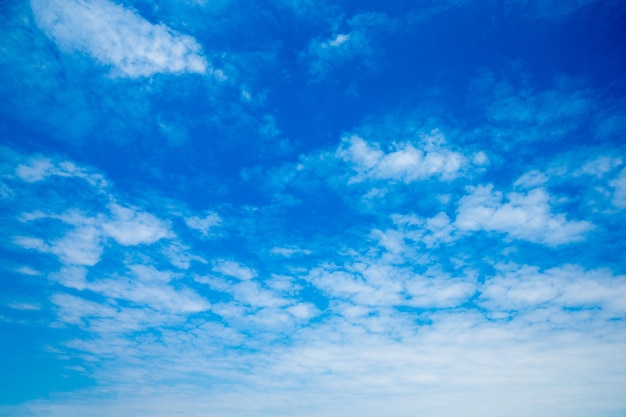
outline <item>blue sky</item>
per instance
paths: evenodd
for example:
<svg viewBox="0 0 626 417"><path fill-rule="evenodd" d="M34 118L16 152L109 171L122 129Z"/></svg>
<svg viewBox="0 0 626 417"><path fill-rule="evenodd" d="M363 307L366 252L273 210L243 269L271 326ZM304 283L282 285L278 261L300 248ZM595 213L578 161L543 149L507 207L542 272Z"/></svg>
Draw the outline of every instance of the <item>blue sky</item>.
<svg viewBox="0 0 626 417"><path fill-rule="evenodd" d="M626 414L626 128L626 6L619 0L368 1L238 0L35 0L0 2L0 228L0 416L364 416L622 416Z"/></svg>

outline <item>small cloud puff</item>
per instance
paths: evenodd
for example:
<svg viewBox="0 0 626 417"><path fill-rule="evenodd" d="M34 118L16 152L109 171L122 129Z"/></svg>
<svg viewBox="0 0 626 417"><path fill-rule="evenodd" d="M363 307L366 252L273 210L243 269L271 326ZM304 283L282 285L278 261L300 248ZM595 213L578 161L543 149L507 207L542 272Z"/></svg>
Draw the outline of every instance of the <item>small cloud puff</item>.
<svg viewBox="0 0 626 417"><path fill-rule="evenodd" d="M309 255L313 252L311 250L298 248L275 247L271 249L270 253L274 255L278 255L286 257L292 257L292 256L301 254L302 255Z"/></svg>
<svg viewBox="0 0 626 417"><path fill-rule="evenodd" d="M110 207L111 215L111 220L107 221L102 224L102 229L105 235L112 238L122 245L126 246L144 244L151 244L163 238L173 237L173 235L166 223L151 214L128 208L113 203Z"/></svg>
<svg viewBox="0 0 626 417"><path fill-rule="evenodd" d="M365 57L371 53L371 49L370 42L362 31L344 34L338 34L326 40L315 39L310 42L307 53L311 61L310 66L310 73L317 77L325 77L332 69L349 61Z"/></svg>

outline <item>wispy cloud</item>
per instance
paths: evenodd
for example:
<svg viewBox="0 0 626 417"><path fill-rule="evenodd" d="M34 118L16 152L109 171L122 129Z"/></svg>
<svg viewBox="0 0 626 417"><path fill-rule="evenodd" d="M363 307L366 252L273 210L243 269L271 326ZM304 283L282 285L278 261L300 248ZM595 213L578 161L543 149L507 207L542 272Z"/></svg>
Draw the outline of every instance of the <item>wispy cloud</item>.
<svg viewBox="0 0 626 417"><path fill-rule="evenodd" d="M18 177L27 182L36 182L44 180L51 176L68 177L78 178L84 180L89 184L102 190L108 186L108 183L101 174L95 173L86 168L78 166L71 162L66 160L54 161L52 159L41 156L35 156L28 159L16 167L15 173Z"/></svg>
<svg viewBox="0 0 626 417"><path fill-rule="evenodd" d="M199 231L203 236L208 236L210 233L210 229L211 229L223 223L221 217L217 213L211 212L202 217L196 216L185 217L185 222L189 228Z"/></svg>
<svg viewBox="0 0 626 417"><path fill-rule="evenodd" d="M615 179L611 180L609 184L613 189L613 194L612 203L617 207L622 208L626 208L626 169L622 169L619 174Z"/></svg>
<svg viewBox="0 0 626 417"><path fill-rule="evenodd" d="M364 68L376 66L370 57L379 52L376 38L385 32L392 30L395 24L393 20L383 13L367 12L354 15L345 22L345 31L340 31L337 27L329 38L316 38L311 40L306 51L302 56L308 61L310 75L316 80L323 80L332 74L334 70L347 66Z"/></svg>
<svg viewBox="0 0 626 417"><path fill-rule="evenodd" d="M222 260L217 262L213 267L213 271L220 273L227 276L237 278L241 280L249 280L257 276L257 274L255 270L240 264L240 263L233 261L226 260Z"/></svg>

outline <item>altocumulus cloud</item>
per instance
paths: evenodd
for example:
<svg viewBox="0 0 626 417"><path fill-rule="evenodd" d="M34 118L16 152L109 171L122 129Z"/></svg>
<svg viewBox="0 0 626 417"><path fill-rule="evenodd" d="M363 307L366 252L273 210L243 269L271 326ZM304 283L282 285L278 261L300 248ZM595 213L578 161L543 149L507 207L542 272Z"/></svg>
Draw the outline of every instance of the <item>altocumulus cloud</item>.
<svg viewBox="0 0 626 417"><path fill-rule="evenodd" d="M626 261L626 176L623 139L626 104L620 82L626 69L622 47L614 36L624 25L614 0L495 2L469 0L369 3L286 0L253 3L197 0L0 0L1 83L0 214L0 369L0 415L13 417L76 416L234 417L407 416L617 417L626 411ZM212 65L230 74L228 82L212 85L223 76Z"/></svg>

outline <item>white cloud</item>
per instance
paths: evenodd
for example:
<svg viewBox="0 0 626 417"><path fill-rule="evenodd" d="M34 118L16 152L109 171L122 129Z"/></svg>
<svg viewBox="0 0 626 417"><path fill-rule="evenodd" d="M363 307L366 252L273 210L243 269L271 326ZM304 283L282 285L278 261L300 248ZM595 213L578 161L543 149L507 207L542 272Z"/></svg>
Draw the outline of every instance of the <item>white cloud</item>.
<svg viewBox="0 0 626 417"><path fill-rule="evenodd" d="M106 238L111 238L121 245L126 246L131 246L143 244L151 244L163 238L171 238L173 235L167 223L148 213L125 207L113 203L109 205L110 213L102 213L93 217L87 217L78 211L70 210L60 215L40 212L26 213L21 216L21 221L32 221L49 218L60 220L71 227L61 237L56 239L50 238L48 243L41 239L22 236L15 237L14 241L18 246L56 255L63 264L93 266L99 262L104 249L103 244Z"/></svg>
<svg viewBox="0 0 626 417"><path fill-rule="evenodd" d="M24 311L37 311L41 310L41 305L37 303L19 302L15 301L7 304L7 308L8 307L12 309Z"/></svg>
<svg viewBox="0 0 626 417"><path fill-rule="evenodd" d="M84 180L92 186L100 190L103 190L109 185L102 175L95 173L84 167L80 167L69 161L60 161L56 162L49 158L41 156L35 156L28 158L27 162L18 165L15 170L16 175L22 180L30 183L45 180L51 176L80 178Z"/></svg>
<svg viewBox="0 0 626 417"><path fill-rule="evenodd" d="M573 308L601 308L602 313L620 316L626 313L626 276L613 276L609 271L603 270L586 271L576 265L567 265L542 271L533 266L498 265L499 272L496 276L485 281L481 289L480 301L482 305L492 310L521 310L546 307L548 305Z"/></svg>
<svg viewBox="0 0 626 417"><path fill-rule="evenodd" d="M412 245L421 244L428 248L432 248L438 246L443 243L452 242L456 237L456 228L447 214L443 212L441 212L430 218L422 218L415 215L405 215L395 214L391 216L394 223L397 227L397 239L406 240L412 240Z"/></svg>
<svg viewBox="0 0 626 417"><path fill-rule="evenodd" d="M48 246L45 243L42 239L25 236L16 236L13 240L16 245L26 249L33 249L45 252L49 250Z"/></svg>
<svg viewBox="0 0 626 417"><path fill-rule="evenodd" d="M86 300L80 297L73 296L68 294L59 293L52 296L52 302L58 307L58 317L61 322L70 324L85 325L84 318L95 317L112 317L117 313L114 308L91 301Z"/></svg>
<svg viewBox="0 0 626 417"><path fill-rule="evenodd" d="M111 213L110 220L104 221L101 227L105 235L114 239L120 244L126 246L144 244L151 244L163 238L173 237L173 235L169 228L168 224L148 213L124 207L117 204L111 204L109 208Z"/></svg>
<svg viewBox="0 0 626 417"><path fill-rule="evenodd" d="M423 276L416 276L406 282L406 290L410 298L408 305L425 308L437 308L454 307L458 306L468 299L475 293L477 286L473 279L461 278L452 278L440 272Z"/></svg>
<svg viewBox="0 0 626 417"><path fill-rule="evenodd" d="M305 255L309 255L313 252L312 251L307 249L297 248L273 247L270 252L273 254L278 255L280 255L286 257L292 257L292 256L300 254Z"/></svg>
<svg viewBox="0 0 626 417"><path fill-rule="evenodd" d="M600 156L586 162L572 174L575 176L586 175L591 175L600 178L615 168L623 164L622 158L616 157Z"/></svg>
<svg viewBox="0 0 626 417"><path fill-rule="evenodd" d="M26 165L22 164L18 165L16 169L16 174L23 180L28 182L32 182L41 181L49 175L56 169L52 162L49 158L43 158L31 158L30 163Z"/></svg>
<svg viewBox="0 0 626 417"><path fill-rule="evenodd" d="M362 60L371 54L371 43L364 29L348 33L335 35L328 39L324 40L317 39L311 40L308 46L307 54L310 61L310 73L317 77L324 77L333 69L346 63L353 60Z"/></svg>
<svg viewBox="0 0 626 417"><path fill-rule="evenodd" d="M309 73L315 77L322 78L328 75L336 68L347 65L360 68L375 68L379 63L373 58L375 54L381 53L382 49L379 44L380 34L394 30L397 22L385 14L376 12L367 12L354 15L341 24L338 20L333 25L332 35L326 38L317 37L309 42L307 50L302 54L309 60ZM344 29L340 30L341 25Z"/></svg>
<svg viewBox="0 0 626 417"><path fill-rule="evenodd" d="M377 143L369 143L357 136L344 138L336 153L336 157L349 164L355 173L350 179L351 184L367 180L393 180L408 183L414 181L438 177L442 179L452 179L457 176L464 163L464 157L459 153L444 149L445 140L439 132L435 131L429 135L425 136L421 145L416 147L411 143L396 143L388 152L384 152Z"/></svg>
<svg viewBox="0 0 626 417"><path fill-rule="evenodd" d="M321 44L323 48L330 47L337 47L343 44L349 40L351 35L347 34L338 34L335 38L327 42Z"/></svg>
<svg viewBox="0 0 626 417"><path fill-rule="evenodd" d="M211 229L221 224L222 220L220 216L216 213L211 212L203 217L193 216L184 218L185 222L189 228L200 231L204 236L208 236Z"/></svg>
<svg viewBox="0 0 626 417"><path fill-rule="evenodd" d="M176 32L163 24L152 24L131 10L108 0L31 0L31 6L39 27L63 49L69 51L78 51L88 54L103 64L113 66L120 75L131 77L148 76L157 73L206 73L208 65L201 53L201 47L194 38Z"/></svg>
<svg viewBox="0 0 626 417"><path fill-rule="evenodd" d="M105 296L121 300L129 301L141 307L148 306L157 311L162 311L176 313L191 313L209 310L211 305L205 300L193 291L187 288L177 289L166 283L154 281L150 282L145 282L135 279L130 280L126 278L116 279L103 279L90 283L88 288Z"/></svg>
<svg viewBox="0 0 626 417"><path fill-rule="evenodd" d="M525 189L534 188L541 186L548 182L549 179L548 176L541 172L536 170L531 170L523 175L517 180L515 181L514 186Z"/></svg>
<svg viewBox="0 0 626 417"><path fill-rule="evenodd" d="M240 279L241 280L249 280L257 276L257 272L254 270L234 261L221 260L217 262L213 267L213 271L220 273L224 275Z"/></svg>
<svg viewBox="0 0 626 417"><path fill-rule="evenodd" d="M192 261L199 262L203 264L209 263L208 261L202 257L194 254L191 252L191 248L182 244L178 242L174 241L170 245L163 249L163 253L169 260L171 264L181 269L189 269L192 264Z"/></svg>
<svg viewBox="0 0 626 417"><path fill-rule="evenodd" d="M88 271L84 266L72 266L67 266L62 268L57 272L50 274L50 280L58 283L68 288L72 288L78 290L84 290L89 286L86 278Z"/></svg>
<svg viewBox="0 0 626 417"><path fill-rule="evenodd" d="M299 319L306 320L311 318L319 314L319 310L312 304L307 302L303 302L289 307L285 310Z"/></svg>
<svg viewBox="0 0 626 417"><path fill-rule="evenodd" d="M492 185L472 187L470 194L461 199L458 206L455 225L458 229L466 231L477 231L481 230L505 233L514 238L526 240L551 246L564 244L584 239L586 233L592 229L593 225L586 221L567 220L565 214L553 214L549 203L550 195L543 188L536 188L524 193L511 192L506 195L499 191L494 191Z"/></svg>
<svg viewBox="0 0 626 417"><path fill-rule="evenodd" d="M172 285L170 281L178 275L168 271L161 271L147 265L128 265L129 275L112 276L105 278L96 278L86 279L87 269L80 267L66 267L51 275L52 280L66 287L82 291L94 292L103 296L110 300L120 300L133 303L141 308L148 307L153 311L177 314L205 311L210 309L210 303L193 291L184 287L178 288ZM81 317L86 315L78 310L83 309L65 305L65 312L73 317L77 316ZM81 298L73 297L72 300L81 305L89 304ZM91 313L87 315L98 318L106 317L110 315ZM119 307L119 314L125 314L126 309Z"/></svg>
<svg viewBox="0 0 626 417"><path fill-rule="evenodd" d="M626 208L626 168L624 168L615 179L608 184L613 188L613 195L612 202L616 207L621 208Z"/></svg>
<svg viewBox="0 0 626 417"><path fill-rule="evenodd" d="M352 302L356 307L378 308L387 307L410 306L424 308L441 308L458 306L471 297L476 290L476 279L472 276L457 278L438 270L430 269L422 274L415 273L409 268L400 267L387 263L383 260L370 260L366 258L357 258L355 262L342 268L327 265L313 269L305 278L314 285L334 300L344 300Z"/></svg>
<svg viewBox="0 0 626 417"><path fill-rule="evenodd" d="M41 274L42 273L28 266L23 266L19 268L16 271L21 274L33 276L36 276Z"/></svg>
<svg viewBox="0 0 626 417"><path fill-rule="evenodd" d="M58 256L61 261L67 265L81 265L92 266L99 262L103 249L101 243L101 233L99 229L92 225L84 225L71 230L61 238L52 242L50 252Z"/></svg>
<svg viewBox="0 0 626 417"><path fill-rule="evenodd" d="M259 283L252 281L245 281L232 286L232 292L235 299L239 302L253 307L260 308L273 307L271 308L282 307L291 303L290 300L283 298L278 292L262 288Z"/></svg>

